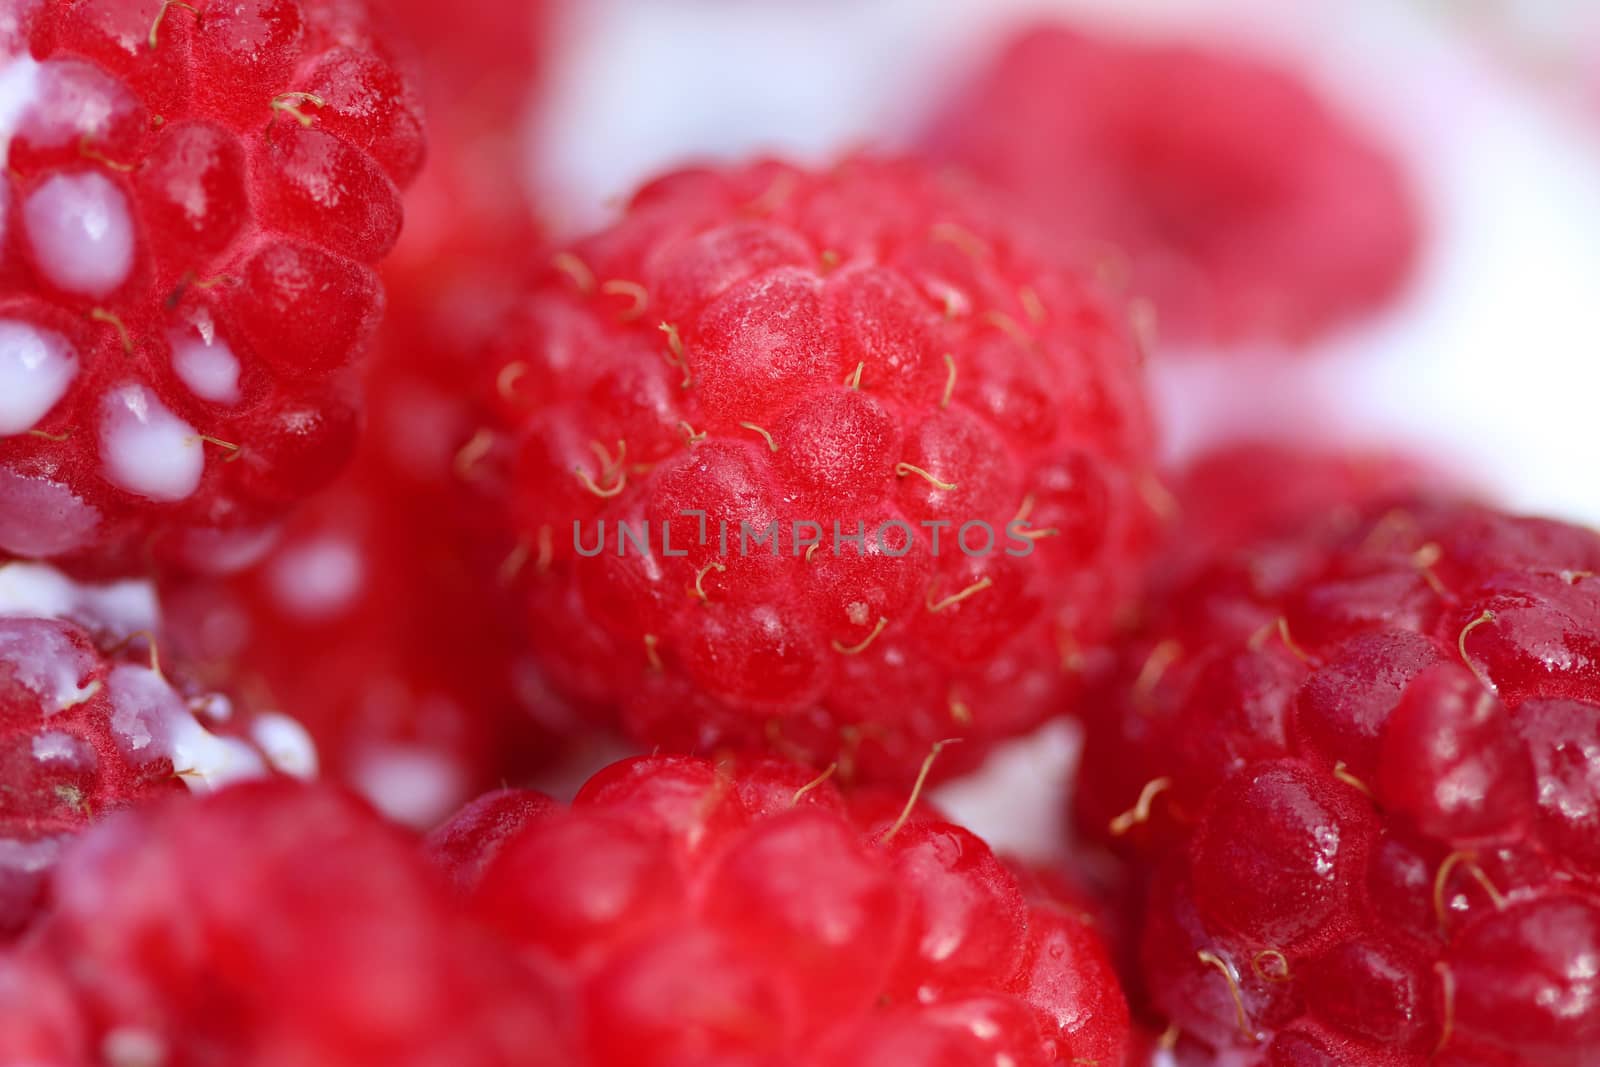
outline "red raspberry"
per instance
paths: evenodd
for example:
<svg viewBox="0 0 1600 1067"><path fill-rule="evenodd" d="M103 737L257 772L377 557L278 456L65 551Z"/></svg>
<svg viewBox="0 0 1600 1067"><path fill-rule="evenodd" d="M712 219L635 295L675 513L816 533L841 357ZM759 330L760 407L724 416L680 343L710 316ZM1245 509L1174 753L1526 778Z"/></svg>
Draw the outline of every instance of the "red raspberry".
<svg viewBox="0 0 1600 1067"><path fill-rule="evenodd" d="M163 589L180 649L218 678L233 680L271 706L293 708L315 739L326 773L363 793L391 817L418 826L433 825L475 794L523 774L535 753L550 745L530 712L544 709L519 683L525 642L517 639L519 619L496 571L514 543L497 530L458 474L473 456L472 433L480 423L462 390L478 334L494 316L466 310L493 292L488 270L505 262L496 257L474 272L449 259L447 269L390 271L390 291L415 298L395 303L378 336L366 389L369 424L354 464L330 488L298 509L263 562L225 581L202 579Z"/></svg>
<svg viewBox="0 0 1600 1067"><path fill-rule="evenodd" d="M1141 979L1155 1009L1188 1035L1216 1048L1254 1048L1270 1067L1468 1067L1593 1067L1600 1036L1600 576L1600 534L1553 521L1513 517L1475 504L1404 494L1333 505L1289 528L1227 545L1153 599L1119 669L1099 693L1101 717L1091 721L1076 804L1079 825L1129 857L1145 887Z"/></svg>
<svg viewBox="0 0 1600 1067"><path fill-rule="evenodd" d="M963 165L1027 205L1076 253L1103 261L1108 246L1127 254L1132 290L1154 300L1164 330L1182 342L1303 341L1392 298L1408 276L1420 244L1418 214L1395 163L1293 75L1241 55L1176 44L1154 44L1098 38L1056 26L1038 26L1016 37L936 121L925 140L932 155Z"/></svg>
<svg viewBox="0 0 1600 1067"><path fill-rule="evenodd" d="M280 781L235 787L203 800L156 805L107 820L71 845L54 877L54 906L20 956L0 961L0 1053L12 1039L11 1018L24 1020L21 1039L50 1050L74 1046L100 1052L91 1062L337 1067L383 1064L401 1067L491 1067L566 1062L555 1042L552 995L538 980L460 915L418 854L414 842L349 798L330 789ZM31 1062L88 1062L64 1057ZM7 980L20 969L27 984Z"/></svg>
<svg viewBox="0 0 1600 1067"><path fill-rule="evenodd" d="M183 648L222 676L264 690L273 706L291 707L315 738L326 775L356 788L393 819L420 826L432 826L467 800L501 782L525 777L531 757L552 747L530 717L519 677L516 617L496 570L514 547L462 477L476 452L475 431L484 423L463 383L525 279L522 263L538 242L531 211L506 177L518 165L512 136L524 96L506 83L525 80L536 34L513 32L517 14L536 25L539 5L488 8L462 23L460 6L404 2L387 10L422 63L422 98L436 132L426 168L408 197L407 230L381 271L391 300L367 362L364 390L368 424L354 461L332 486L297 509L267 557L242 575L169 584L162 592ZM475 52L486 77L463 76L466 51ZM442 49L423 48L447 26L455 33Z"/></svg>
<svg viewBox="0 0 1600 1067"><path fill-rule="evenodd" d="M160 656L153 592L147 583L129 580L100 586L75 584L43 564L13 563L0 566L0 783L0 942L19 931L36 912L47 871L70 837L107 812L175 790L208 791L229 781L277 772L308 776L316 771L316 752L300 725L278 713L245 714L227 695L202 689L182 666Z"/></svg>
<svg viewBox="0 0 1600 1067"><path fill-rule="evenodd" d="M0 553L82 562L101 570L142 566L147 553L188 566L223 567L251 551L264 524L334 476L353 448L358 417L348 369L380 315L383 291L369 266L392 246L402 221L399 191L421 164L423 144L414 102L371 32L360 0L77 0L44 0L25 13L0 60L0 349Z"/></svg>
<svg viewBox="0 0 1600 1067"><path fill-rule="evenodd" d="M569 809L528 794L502 794L474 806L437 834L434 848L485 919L557 979L569 1008L566 1018L583 1067L752 1063L841 1067L859 1065L1121 1063L1129 1037L1127 1009L1099 936L1080 912L1051 898L1043 883L1011 871L976 836L912 805L880 818L868 802L853 811L828 777L786 763L719 764L693 757L658 756L617 762L588 780ZM496 852L486 864L474 864L472 841Z"/></svg>
<svg viewBox="0 0 1600 1067"><path fill-rule="evenodd" d="M1076 657L1101 641L1122 600L1148 529L1150 438L1127 316L1080 277L1043 269L992 203L911 165L853 159L820 174L772 162L667 175L637 193L620 222L559 255L509 330L496 379L510 437L510 497L524 540L536 652L556 689L590 708L620 708L626 728L640 740L684 750L764 746L870 778L909 780L932 741L953 735L974 740L954 762L975 762L987 741L1024 730L1060 707ZM617 552L622 522L636 535L649 523L648 551ZM591 552L604 523L606 548L596 559Z"/></svg>

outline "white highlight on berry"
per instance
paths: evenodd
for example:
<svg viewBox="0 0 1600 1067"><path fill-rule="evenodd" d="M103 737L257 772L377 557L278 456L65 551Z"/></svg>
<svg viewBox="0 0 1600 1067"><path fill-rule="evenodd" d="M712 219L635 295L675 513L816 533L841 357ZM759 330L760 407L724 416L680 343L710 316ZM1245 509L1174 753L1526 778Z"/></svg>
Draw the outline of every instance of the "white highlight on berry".
<svg viewBox="0 0 1600 1067"><path fill-rule="evenodd" d="M112 669L107 681L112 705L111 727L121 749L133 761L146 763L164 757L169 759L177 773L193 792L210 792L231 782L264 776L267 770L259 755L241 739L212 735L191 714L184 702L160 673L149 667L136 664L121 664Z"/></svg>
<svg viewBox="0 0 1600 1067"><path fill-rule="evenodd" d="M12 838L0 838L0 881L5 881L8 875L36 876L48 871L56 862L65 839L61 836L52 836L29 840L20 840Z"/></svg>
<svg viewBox="0 0 1600 1067"><path fill-rule="evenodd" d="M185 329L168 334L172 350L172 366L177 376L192 393L203 400L228 405L237 403L241 395L239 385L240 362L227 343L211 329L197 335Z"/></svg>
<svg viewBox="0 0 1600 1067"><path fill-rule="evenodd" d="M338 614L351 603L361 589L365 577L363 563L357 546L342 538L330 536L287 547L270 566L269 581L275 597L288 612L304 620L325 620Z"/></svg>
<svg viewBox="0 0 1600 1067"><path fill-rule="evenodd" d="M266 712L257 716L251 726L251 738L261 750L272 767L283 774L306 780L315 779L319 768L318 756L311 736L299 722L281 713Z"/></svg>
<svg viewBox="0 0 1600 1067"><path fill-rule="evenodd" d="M55 285L68 291L94 297L104 297L125 282L133 264L134 232L129 206L122 191L109 179L96 171L72 174L59 174L47 180L29 195L22 208L23 224L40 271Z"/></svg>
<svg viewBox="0 0 1600 1067"><path fill-rule="evenodd" d="M101 1057L106 1063L123 1067L158 1067L168 1061L168 1050L166 1044L161 1036L149 1030L131 1026L121 1026L107 1032L101 1043Z"/></svg>
<svg viewBox="0 0 1600 1067"><path fill-rule="evenodd" d="M20 434L34 427L64 395L78 370L78 358L70 342L58 333L16 319L0 319L0 436Z"/></svg>
<svg viewBox="0 0 1600 1067"><path fill-rule="evenodd" d="M277 542L280 530L277 525L269 524L264 526L235 529L198 528L185 532L175 544L186 566L195 573L216 576L235 573L261 560Z"/></svg>
<svg viewBox="0 0 1600 1067"><path fill-rule="evenodd" d="M81 139L93 144L105 137L116 119L125 115L136 105L125 86L101 69L74 58L53 58L40 63L35 74L35 98L32 106L26 109L17 123L17 131L31 146L59 148Z"/></svg>
<svg viewBox="0 0 1600 1067"><path fill-rule="evenodd" d="M233 703L227 696L219 693L210 693L191 699L189 706L193 713L211 722L221 724L231 720L233 713Z"/></svg>
<svg viewBox="0 0 1600 1067"><path fill-rule="evenodd" d="M112 389L103 402L100 432L101 455L106 479L129 492L161 502L178 502L190 496L199 485L205 460L202 444L193 427L171 413L152 391L138 384L128 384Z"/></svg>
<svg viewBox="0 0 1600 1067"><path fill-rule="evenodd" d="M437 823L461 803L467 788L466 779L460 767L446 756L430 749L396 744L375 746L361 753L355 762L351 783L384 815L397 822L416 827L425 827Z"/></svg>
<svg viewBox="0 0 1600 1067"><path fill-rule="evenodd" d="M98 761L95 749L81 738L59 731L46 731L33 738L31 748L34 760L50 768L82 773L93 770Z"/></svg>
<svg viewBox="0 0 1600 1067"><path fill-rule="evenodd" d="M99 680L88 679L96 664L95 658L83 647L70 640L65 624L47 619L15 618L0 622L0 663L8 666L17 683L41 699L43 715L49 716L76 706L93 697L100 688Z"/></svg>
<svg viewBox="0 0 1600 1067"><path fill-rule="evenodd" d="M19 123L26 112L39 97L39 63L25 53L10 57L0 57L0 167L8 163L10 143Z"/></svg>
<svg viewBox="0 0 1600 1067"><path fill-rule="evenodd" d="M43 476L24 474L7 467L0 467L0 549L25 557L49 557L67 553L90 544L99 524L99 511L76 494L70 486Z"/></svg>
<svg viewBox="0 0 1600 1067"><path fill-rule="evenodd" d="M159 613L154 585L148 580L128 579L99 584L77 583L47 564L21 561L0 565L0 617L50 619L69 619L113 637L120 637L142 630L154 631L159 625Z"/></svg>
<svg viewBox="0 0 1600 1067"><path fill-rule="evenodd" d="M124 662L113 667L103 682L111 704L110 727L124 755L139 764L166 757L192 791L209 791L234 781L264 776L270 766L282 773L309 779L317 774L317 755L309 735L298 723L278 713L264 713L251 725L251 737L262 753L242 738L214 735L203 726L196 712L220 723L232 716L232 702L218 693L186 701L154 665ZM0 566L0 661L20 684L40 697L46 716L84 702L102 688L99 679L80 684L99 666L99 657L70 639L70 622L79 622L107 638L160 628L154 585L147 581L129 580L100 584L76 583L46 564L17 562ZM55 731L42 733L33 740L33 756L40 761L73 766L95 756L74 737Z"/></svg>

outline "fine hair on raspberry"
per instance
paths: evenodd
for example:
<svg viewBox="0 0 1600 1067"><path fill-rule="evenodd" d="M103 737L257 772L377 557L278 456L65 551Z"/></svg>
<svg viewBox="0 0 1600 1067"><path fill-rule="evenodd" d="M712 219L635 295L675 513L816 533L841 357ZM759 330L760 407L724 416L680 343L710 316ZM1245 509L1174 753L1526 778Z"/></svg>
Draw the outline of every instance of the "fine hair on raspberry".
<svg viewBox="0 0 1600 1067"><path fill-rule="evenodd" d="M1189 1039L1216 1050L1259 1049L1273 1066L1416 1067L1434 1063L1587 1067L1600 1043L1600 1010L1594 966L1600 947L1600 533L1551 520L1519 517L1461 500L1379 489L1229 542L1166 583L1099 693L1077 789L1076 816L1084 835L1110 845L1130 862L1140 945L1139 977L1153 1010Z"/></svg>
<svg viewBox="0 0 1600 1067"><path fill-rule="evenodd" d="M418 106L360 0L29 0L0 30L0 91L9 113L0 129L0 556L40 558L100 573L146 571L152 564L204 571L237 569L262 549L271 522L338 472L353 451L361 409L352 369L383 310L383 291L373 267L395 243L403 219L400 192L422 165L424 145Z"/></svg>
<svg viewBox="0 0 1600 1067"><path fill-rule="evenodd" d="M634 739L680 750L765 749L822 766L838 761L844 778L909 780L934 741L965 737L946 771L976 762L991 740L1022 732L1062 708L1132 590L1159 500L1141 378L1142 349L1128 311L1089 277L1052 268L1001 206L952 177L908 163L851 157L824 171L771 162L673 172L643 187L613 225L558 253L504 332L491 383L503 422L481 454L484 479L501 478L523 546L518 574L530 607L534 650L551 689L601 721L618 716Z"/></svg>

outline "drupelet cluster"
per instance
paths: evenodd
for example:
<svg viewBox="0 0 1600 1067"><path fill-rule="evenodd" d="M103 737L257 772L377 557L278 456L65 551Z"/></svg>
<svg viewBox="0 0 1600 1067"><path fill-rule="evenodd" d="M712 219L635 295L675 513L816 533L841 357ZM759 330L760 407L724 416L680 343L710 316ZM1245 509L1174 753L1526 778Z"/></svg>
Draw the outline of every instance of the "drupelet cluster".
<svg viewBox="0 0 1600 1067"><path fill-rule="evenodd" d="M1105 642L1133 590L1154 522L1153 442L1140 383L1141 346L1129 312L1085 276L1048 267L1024 228L989 198L916 165L859 158L816 172L772 162L673 173L642 188L617 223L559 253L506 330L491 382L503 419L484 463L497 467L517 531L535 653L553 690L602 721L616 715L636 740L686 751L760 749L840 767L846 778L909 781L934 741L967 738L948 766L971 765L991 741L1031 728L1069 698L1080 664Z"/></svg>
<svg viewBox="0 0 1600 1067"><path fill-rule="evenodd" d="M1600 1034L1593 963L1600 946L1600 533L1554 521L1515 517L1476 504L1413 493L1376 493L1316 510L1225 545L1150 600L1143 625L1099 694L1076 798L1080 828L1132 860L1140 944L1138 976L1155 1009L1185 1035L1215 1049L1259 1049L1273 1067L1336 1063L1350 1067L1492 1064L1590 1065Z"/></svg>
<svg viewBox="0 0 1600 1067"><path fill-rule="evenodd" d="M196 0L24 0L0 17L0 492L0 554L53 560L103 573L160 564L200 570L234 569L258 553L270 522L339 472L355 445L361 404L349 370L381 315L384 294L372 267L397 240L402 214L399 189L418 172L425 148L415 102L361 4L327 0Z"/></svg>

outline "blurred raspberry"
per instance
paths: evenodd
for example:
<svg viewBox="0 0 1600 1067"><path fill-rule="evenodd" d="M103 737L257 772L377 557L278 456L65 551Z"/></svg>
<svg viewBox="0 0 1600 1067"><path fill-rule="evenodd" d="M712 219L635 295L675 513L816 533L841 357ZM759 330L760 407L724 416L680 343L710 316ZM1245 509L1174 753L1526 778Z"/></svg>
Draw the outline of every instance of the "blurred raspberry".
<svg viewBox="0 0 1600 1067"><path fill-rule="evenodd" d="M457 914L408 838L349 797L327 788L278 781L234 787L207 799L159 804L108 819L70 846L53 878L54 905L31 942L9 959L0 956L0 1053L13 1041L46 1063L293 1065L300 1067L510 1067L531 1062L562 1066L551 992L540 980Z"/></svg>
<svg viewBox="0 0 1600 1067"><path fill-rule="evenodd" d="M1418 253L1420 221L1400 170L1366 134L1348 123L1296 76L1240 54L1180 44L1153 44L1102 38L1054 26L1037 26L1015 37L934 123L924 138L929 153L970 170L1029 207L1075 256L1128 274L1132 291L1155 302L1163 335L1183 343L1302 342L1388 302L1407 279Z"/></svg>
<svg viewBox="0 0 1600 1067"><path fill-rule="evenodd" d="M367 389L371 422L354 466L337 482L294 515L263 563L234 578L173 584L165 592L181 647L217 678L231 678L274 706L292 708L315 737L329 775L358 789L391 817L417 826L431 825L472 796L539 763L554 723L535 720L545 708L520 679L526 644L499 572L515 541L496 530L480 497L462 480L478 425L467 390L479 318L463 309L487 293L464 293L453 266L428 275L395 271L390 287L415 298L396 304L379 337Z"/></svg>
<svg viewBox="0 0 1600 1067"><path fill-rule="evenodd" d="M1423 461L1393 452L1349 452L1269 439L1246 439L1225 443L1193 457L1171 480L1173 496L1181 502L1182 522L1176 524L1161 562L1164 568L1194 566L1240 544L1294 527L1340 508L1356 509L1368 501L1418 489L1435 475Z"/></svg>

